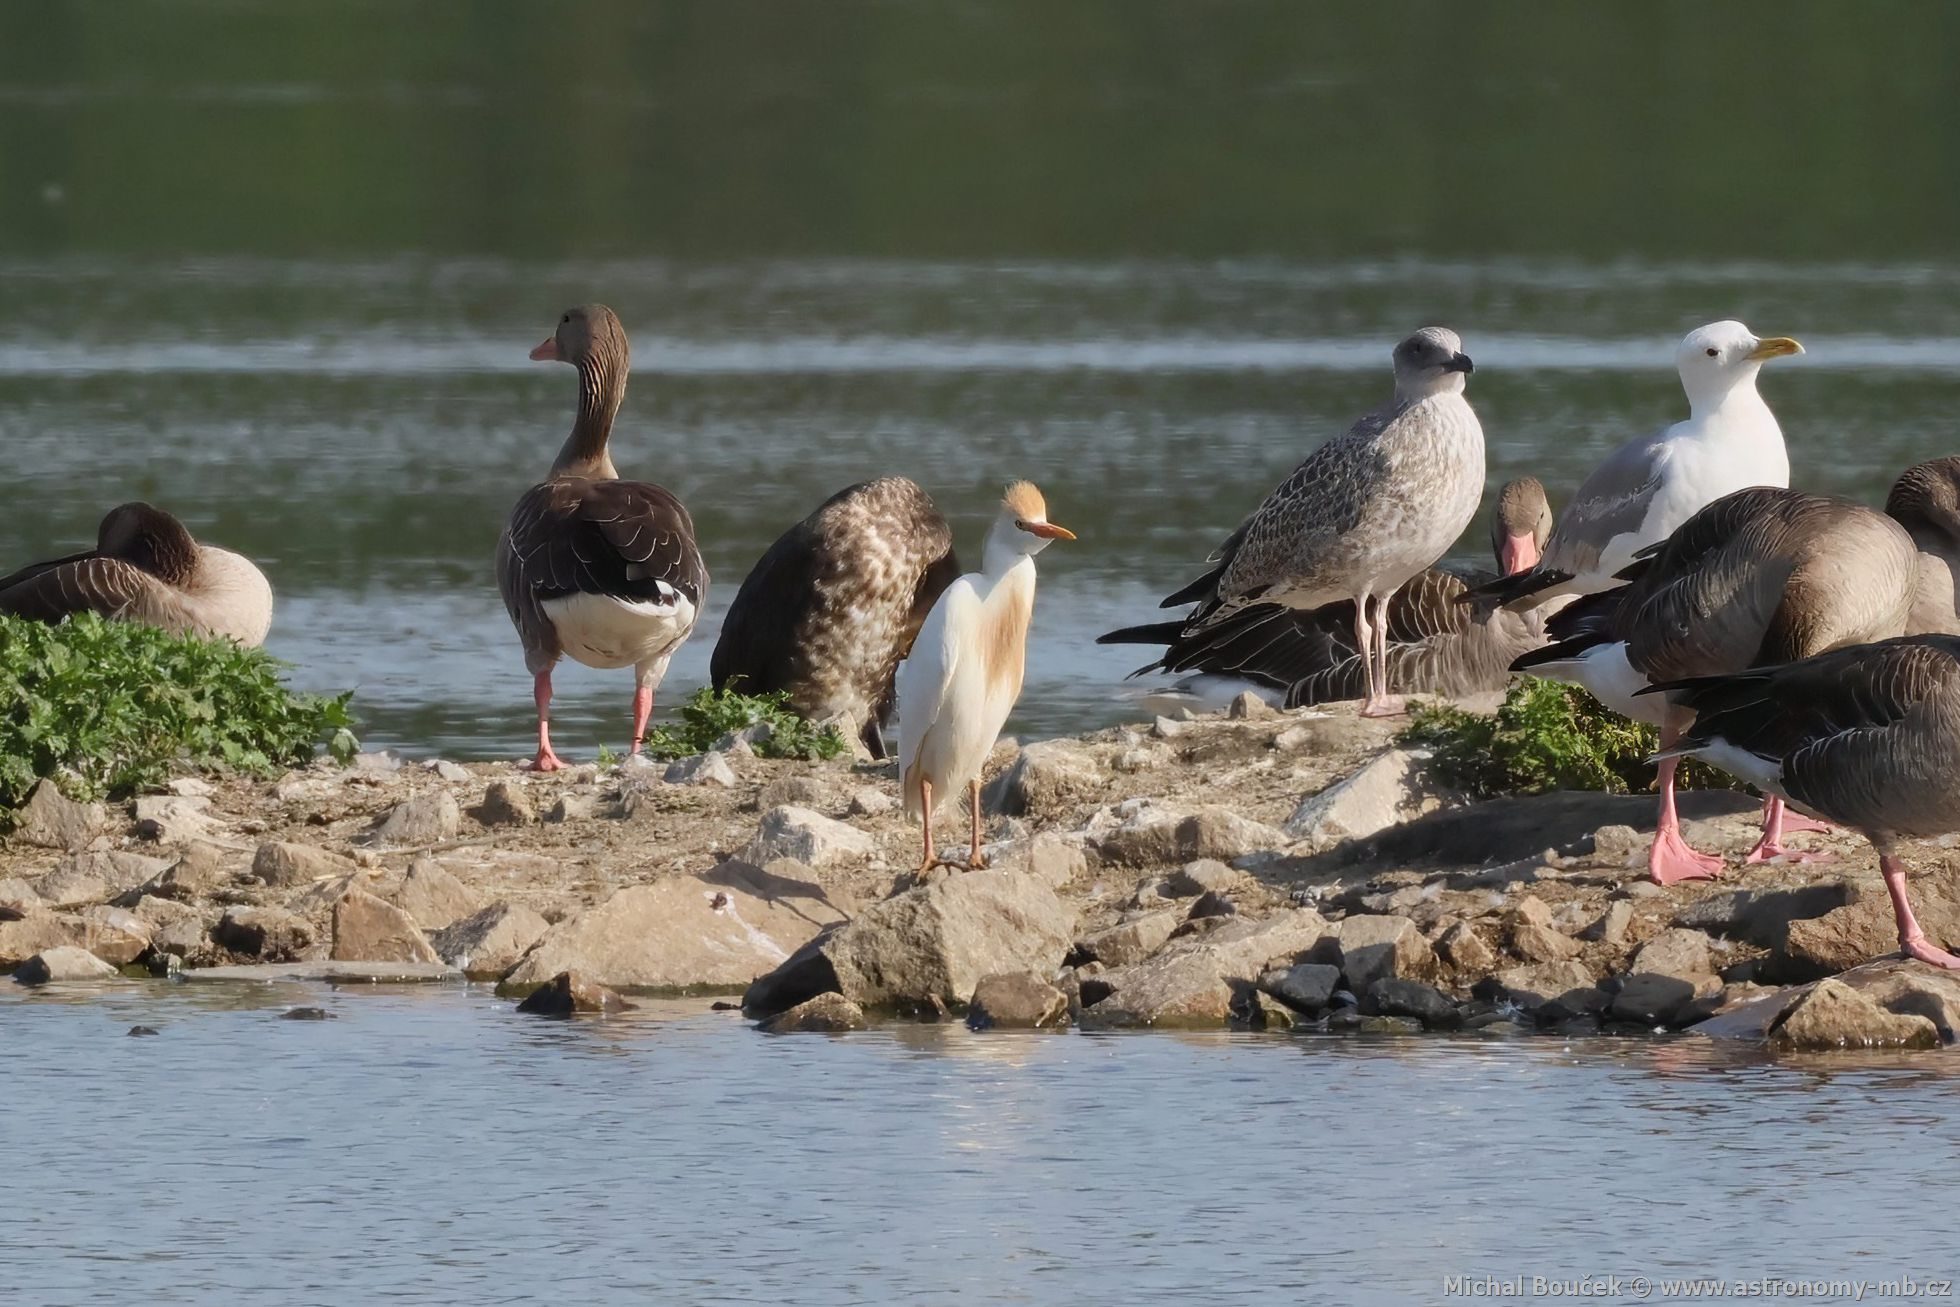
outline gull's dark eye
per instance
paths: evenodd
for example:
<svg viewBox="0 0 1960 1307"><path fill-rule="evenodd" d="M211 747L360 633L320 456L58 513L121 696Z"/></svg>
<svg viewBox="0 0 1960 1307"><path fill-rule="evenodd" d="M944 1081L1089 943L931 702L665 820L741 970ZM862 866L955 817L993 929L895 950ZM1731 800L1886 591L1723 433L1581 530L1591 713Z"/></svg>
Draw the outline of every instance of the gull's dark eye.
<svg viewBox="0 0 1960 1307"><path fill-rule="evenodd" d="M1710 348L1705 351L1708 357L1717 357L1719 354L1719 350L1715 348Z"/></svg>
<svg viewBox="0 0 1960 1307"><path fill-rule="evenodd" d="M1022 519L1016 519L1015 525L1018 530L1027 531L1028 525L1026 521Z"/></svg>

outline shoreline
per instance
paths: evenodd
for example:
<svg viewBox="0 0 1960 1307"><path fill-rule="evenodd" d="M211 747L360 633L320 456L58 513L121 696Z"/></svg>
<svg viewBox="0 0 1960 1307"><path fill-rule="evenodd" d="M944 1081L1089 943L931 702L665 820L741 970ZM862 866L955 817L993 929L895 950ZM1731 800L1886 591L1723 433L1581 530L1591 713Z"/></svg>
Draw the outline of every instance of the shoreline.
<svg viewBox="0 0 1960 1307"><path fill-rule="evenodd" d="M1947 1045L1960 1036L1960 979L1900 961L1871 851L1851 834L1800 837L1835 861L1730 868L1719 881L1659 888L1645 879L1651 796L1566 792L1465 804L1428 786L1419 757L1392 746L1398 725L1360 719L1346 703L1286 714L1243 701L1227 712L998 746L986 772L990 871L944 871L916 886L917 830L900 814L888 763L764 761L738 739L701 758L537 776L505 763L409 762L381 753L268 779L185 777L123 805L75 805L43 785L0 852L0 966L21 981L177 973L202 979L364 978L470 976L520 998L570 972L596 991L703 998L740 994L763 1029L851 1029L874 1017L956 1019L996 1026L1628 1033L1678 1029L1802 1048ZM1929 933L1960 938L1960 869L1935 841L1909 847L1908 860ZM1713 790L1687 796L1688 838L1700 848L1737 855L1753 841L1754 800ZM964 821L942 823L949 848L964 846Z"/></svg>

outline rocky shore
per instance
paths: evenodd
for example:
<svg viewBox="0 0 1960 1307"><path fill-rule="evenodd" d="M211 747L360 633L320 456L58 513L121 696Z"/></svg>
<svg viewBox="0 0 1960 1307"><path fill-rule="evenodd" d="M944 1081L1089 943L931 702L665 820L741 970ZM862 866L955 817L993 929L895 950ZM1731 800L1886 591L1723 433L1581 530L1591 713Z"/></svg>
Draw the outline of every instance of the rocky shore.
<svg viewBox="0 0 1960 1307"><path fill-rule="evenodd" d="M914 879L917 831L901 817L890 765L764 761L742 739L683 762L531 775L510 766L360 756L350 768L323 763L269 782L187 777L125 805L76 805L44 783L21 810L0 857L0 967L27 985L166 973L209 983L292 975L338 981L479 980L550 1013L612 1010L624 991L734 996L764 1030L847 1030L877 1019L964 1019L976 1026L1106 1029L1169 1026L1576 1033L1681 1030L1797 1048L1932 1047L1960 1038L1960 978L1897 960L1891 912L1868 850L1853 836L1797 837L1835 861L1732 868L1722 881L1660 890L1643 875L1650 797L1566 793L1468 804L1429 785L1421 758L1392 746L1393 726L1357 718L1349 707L1282 715L1244 699L1228 713L998 748L988 772L990 870ZM1948 848L1925 844L1909 855L1922 922L1936 939L1960 940L1960 874ZM1736 793L1687 795L1688 838L1734 859L1754 840L1755 803Z"/></svg>

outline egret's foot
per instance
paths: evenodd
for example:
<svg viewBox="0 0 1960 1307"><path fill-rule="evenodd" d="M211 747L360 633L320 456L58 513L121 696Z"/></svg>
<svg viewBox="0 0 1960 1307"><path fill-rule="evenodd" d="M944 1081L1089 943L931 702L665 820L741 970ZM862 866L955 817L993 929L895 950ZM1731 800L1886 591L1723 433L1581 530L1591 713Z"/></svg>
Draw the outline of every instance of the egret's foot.
<svg viewBox="0 0 1960 1307"><path fill-rule="evenodd" d="M1921 933L1902 941L1903 952L1908 956L1941 969L1960 970L1960 958L1935 946Z"/></svg>
<svg viewBox="0 0 1960 1307"><path fill-rule="evenodd" d="M939 857L935 857L922 862L915 872L915 881L920 884L926 883L937 870L944 869L955 871L963 871L968 869L967 865L954 859Z"/></svg>
<svg viewBox="0 0 1960 1307"><path fill-rule="evenodd" d="M1404 715L1407 711L1406 703L1401 696L1383 696L1367 700L1361 709L1359 715L1365 718L1377 718Z"/></svg>
<svg viewBox="0 0 1960 1307"><path fill-rule="evenodd" d="M970 856L965 868L967 870L984 870L989 868L991 864L984 853L976 850Z"/></svg>
<svg viewBox="0 0 1960 1307"><path fill-rule="evenodd" d="M535 757L521 765L524 769L542 772L551 772L565 769L567 765L549 748L541 748Z"/></svg>
<svg viewBox="0 0 1960 1307"><path fill-rule="evenodd" d="M1696 851L1686 844L1679 832L1670 830L1657 835L1649 854L1649 875L1654 884L1666 886L1688 880L1706 880L1718 878L1725 864L1721 858Z"/></svg>
<svg viewBox="0 0 1960 1307"><path fill-rule="evenodd" d="M1792 864L1816 863L1834 860L1837 855L1828 850L1811 851L1794 849L1762 839L1743 858L1744 864L1753 865L1780 859ZM1786 831L1789 829L1786 818Z"/></svg>

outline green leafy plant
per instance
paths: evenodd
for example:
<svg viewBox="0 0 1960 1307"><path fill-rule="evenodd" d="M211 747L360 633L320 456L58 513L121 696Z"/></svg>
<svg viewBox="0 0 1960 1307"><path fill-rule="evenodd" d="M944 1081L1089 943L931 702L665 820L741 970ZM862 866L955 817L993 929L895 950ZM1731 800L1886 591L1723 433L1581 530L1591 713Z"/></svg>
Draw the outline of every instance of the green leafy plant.
<svg viewBox="0 0 1960 1307"><path fill-rule="evenodd" d="M691 756L707 751L723 736L761 723L768 727L753 743L754 750L762 757L810 760L831 759L845 754L850 746L835 726L813 724L793 711L783 691L750 696L735 691L701 687L681 707L679 725L651 730L644 746L651 757L667 759Z"/></svg>
<svg viewBox="0 0 1960 1307"><path fill-rule="evenodd" d="M1581 688L1535 678L1514 681L1496 715L1472 713L1450 705L1424 705L1416 708L1398 743L1432 750L1431 773L1442 783L1479 798L1562 789L1623 793L1651 788L1656 768L1649 760L1659 747L1656 728L1612 713ZM1696 760L1686 760L1677 774L1677 783L1686 788L1744 788L1740 782Z"/></svg>
<svg viewBox="0 0 1960 1307"><path fill-rule="evenodd" d="M321 746L343 761L359 751L347 705L351 693L328 697L293 692L281 679L283 664L260 649L173 635L152 627L85 615L54 625L0 616L0 809L17 806L41 777L51 777L76 799L118 795L160 783L180 767L262 773L309 761Z"/></svg>

